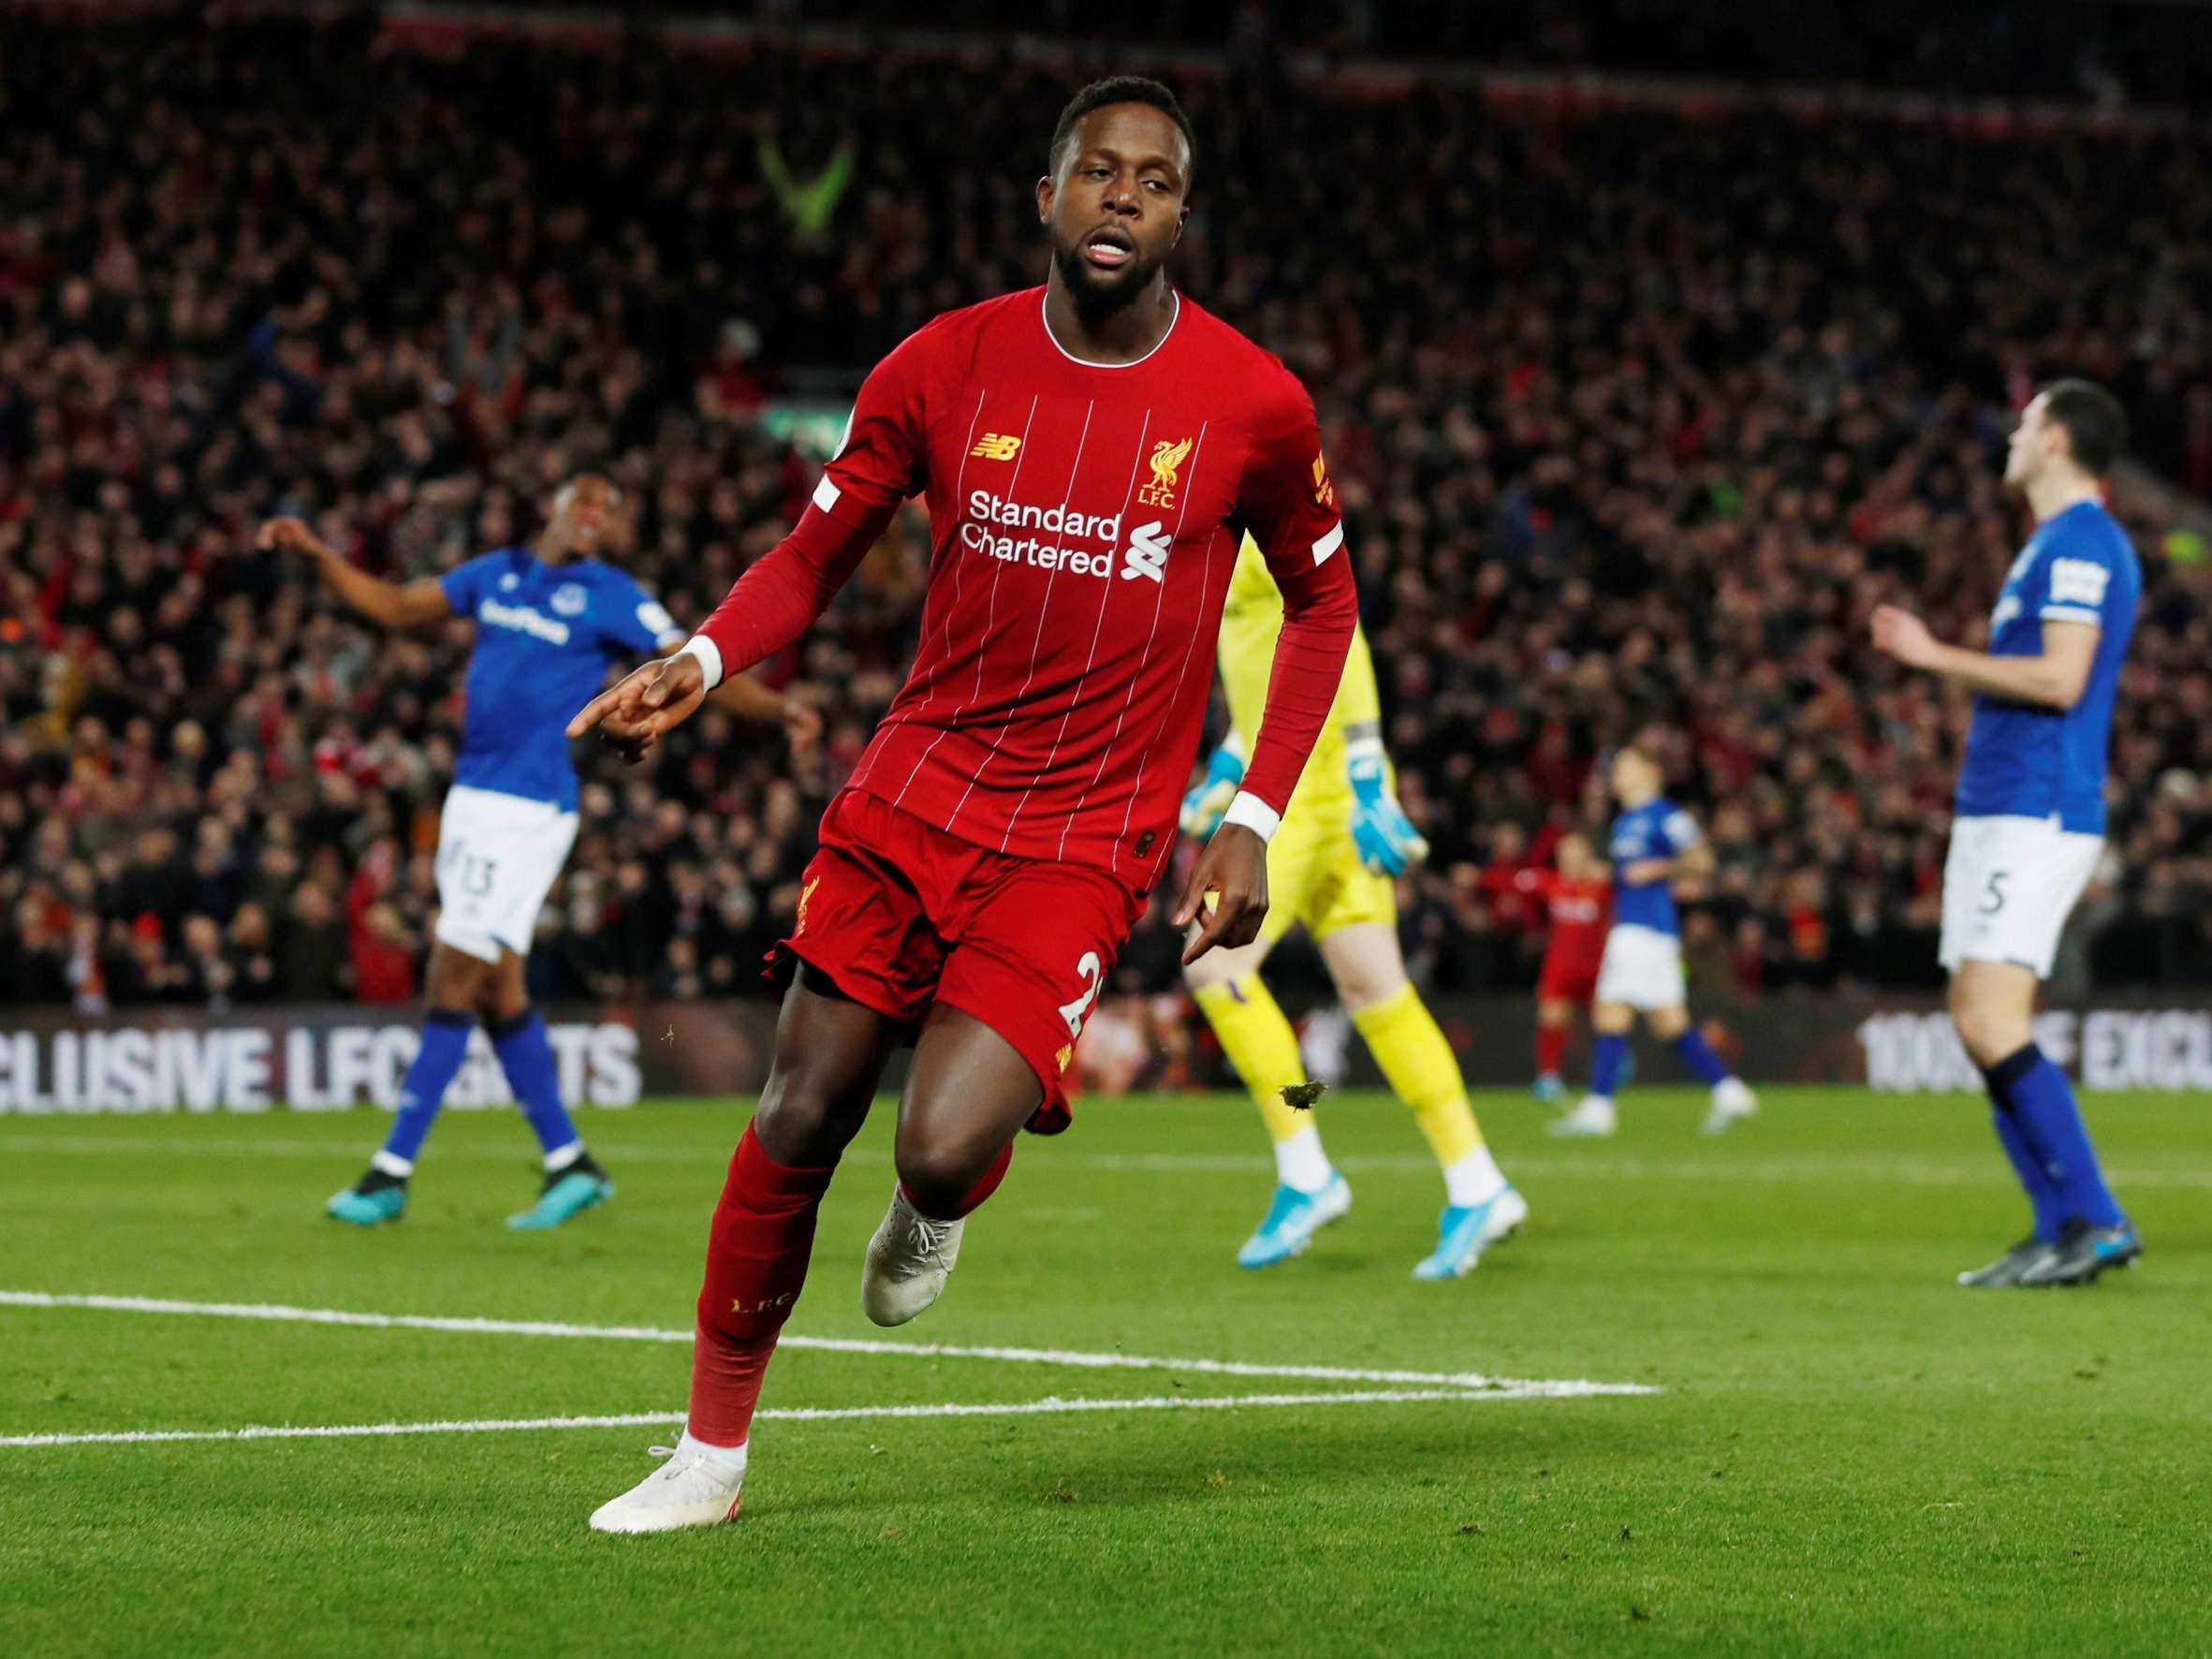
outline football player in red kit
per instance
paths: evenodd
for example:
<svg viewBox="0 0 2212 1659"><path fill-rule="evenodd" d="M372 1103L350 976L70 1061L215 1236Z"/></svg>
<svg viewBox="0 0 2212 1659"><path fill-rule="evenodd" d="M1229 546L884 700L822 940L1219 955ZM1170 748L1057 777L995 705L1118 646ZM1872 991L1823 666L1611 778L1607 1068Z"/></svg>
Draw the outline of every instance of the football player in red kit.
<svg viewBox="0 0 2212 1659"><path fill-rule="evenodd" d="M1549 932L1537 986L1536 1072L1535 1092L1540 1099L1555 1102L1562 1094L1561 1065L1577 1012L1588 1008L1593 997L1611 913L1610 873L1584 834L1570 831L1560 837L1554 850L1554 869L1518 871L1513 883L1518 890L1540 895L1545 904Z"/></svg>
<svg viewBox="0 0 2212 1659"><path fill-rule="evenodd" d="M860 389L845 440L792 534L744 575L683 651L597 697L575 720L635 756L691 713L718 682L793 642L819 615L910 495L926 498L932 552L916 661L849 783L828 809L783 960L795 968L760 1108L739 1143L710 1232L685 1433L664 1466L591 1517L597 1531L654 1532L720 1521L736 1513L761 1375L803 1285L820 1200L897 1045L915 1044L894 1141L898 1186L866 1256L861 1300L878 1324L901 1324L933 1302L956 1261L964 1218L996 1189L1022 1127L1051 1134L1069 1123L1062 1076L1085 1017L1175 846L1179 806L1201 739L1218 627L1241 535L1251 531L1286 600L1267 698L1242 789L1180 892L1175 920L1193 929L1185 959L1252 940L1267 908L1266 847L1335 697L1356 616L1353 582L1311 400L1282 363L1173 290L1163 269L1183 228L1193 166L1190 124L1159 83L1122 78L1088 86L1062 111L1035 197L1053 253L1047 284L937 317L879 362Z"/></svg>

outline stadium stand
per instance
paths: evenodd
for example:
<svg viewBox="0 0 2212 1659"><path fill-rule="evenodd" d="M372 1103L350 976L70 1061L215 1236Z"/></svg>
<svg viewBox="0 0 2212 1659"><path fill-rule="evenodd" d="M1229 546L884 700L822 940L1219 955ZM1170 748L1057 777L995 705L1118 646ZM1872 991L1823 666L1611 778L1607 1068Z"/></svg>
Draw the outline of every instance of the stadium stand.
<svg viewBox="0 0 2212 1659"><path fill-rule="evenodd" d="M414 996L433 897L434 813L451 767L464 635L376 637L250 539L261 516L297 509L371 569L420 576L526 533L549 489L581 464L605 465L627 487L637 523L627 564L688 625L789 522L813 477L776 409L828 399L929 315L1041 276L1028 186L1069 73L1014 54L841 56L757 45L725 55L476 40L465 50L378 50L372 77L349 68L372 22L78 25L13 16L0 71L14 126L0 195L0 1001L101 1006ZM1275 57L1256 51L1186 87L1203 139L1181 284L1283 355L1314 392L1347 507L1407 805L1436 848L1406 890L1409 955L1439 989L1521 988L1534 977L1533 921L1485 871L1542 854L1559 827L1596 817L1590 763L1605 743L1654 729L1721 853L1687 930L1693 985L1754 992L1933 985L1936 897L1964 703L1873 658L1864 619L1884 598L1942 595L1931 621L1955 637L1985 611L2021 527L1994 467L2009 408L2044 374L2096 374L2129 403L2142 461L2186 492L2211 491L2212 140L2189 130L2021 122L1958 136L1891 115L1509 104L1443 83L1288 95ZM827 741L803 756L703 718L642 773L590 756L579 848L541 924L533 991L542 998L749 993L761 950L789 920L819 807L889 699L909 653L925 546L901 526L801 652L769 668L824 699ZM2212 637L2203 542L2169 511L2123 499L2147 574L2145 614L2120 713L2114 858L2086 904L2058 983L2212 984ZM1121 990L1172 986L1176 943L1157 918L1121 966Z"/></svg>

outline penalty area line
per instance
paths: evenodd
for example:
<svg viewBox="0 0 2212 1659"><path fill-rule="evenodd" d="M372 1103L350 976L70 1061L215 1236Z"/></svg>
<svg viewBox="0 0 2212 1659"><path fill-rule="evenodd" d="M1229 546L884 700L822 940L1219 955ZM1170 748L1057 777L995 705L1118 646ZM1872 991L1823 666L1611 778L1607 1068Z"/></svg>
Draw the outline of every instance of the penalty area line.
<svg viewBox="0 0 2212 1659"><path fill-rule="evenodd" d="M1537 1387L1477 1391L1461 1388L1398 1389L1238 1395L1215 1397L1050 1398L1019 1402L954 1402L834 1408L766 1408L754 1413L755 1419L803 1423L829 1421L1016 1417L1157 1410L1278 1409L1325 1405L1491 1402L1560 1397ZM680 1407L652 1413L320 1426L257 1425L218 1430L166 1430L37 1433L0 1436L0 1448L27 1449L81 1446L353 1438L642 1427L680 1428L685 1413Z"/></svg>
<svg viewBox="0 0 2212 1659"><path fill-rule="evenodd" d="M778 1343L784 1349L925 1358L969 1359L1078 1369L1162 1371L1241 1377L1392 1385L1548 1397L1645 1395L1661 1391L1651 1386L1575 1379L1532 1379L1458 1373L1153 1357L1106 1352L950 1343L922 1343L786 1334ZM270 1304L207 1302L148 1298L0 1290L0 1306L83 1310L493 1335L691 1343L691 1329L372 1313Z"/></svg>

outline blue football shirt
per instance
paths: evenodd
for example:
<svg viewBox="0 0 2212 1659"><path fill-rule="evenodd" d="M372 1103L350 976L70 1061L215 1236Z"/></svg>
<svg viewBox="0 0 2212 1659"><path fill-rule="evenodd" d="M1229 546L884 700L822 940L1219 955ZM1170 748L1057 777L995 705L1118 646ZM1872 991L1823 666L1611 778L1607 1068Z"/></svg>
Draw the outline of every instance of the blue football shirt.
<svg viewBox="0 0 2212 1659"><path fill-rule="evenodd" d="M576 810L579 787L564 727L574 713L603 687L609 661L634 659L679 642L683 637L667 612L625 573L593 560L547 566L526 548L511 547L469 560L440 579L454 613L474 619L478 629L466 682L463 735L455 783Z"/></svg>
<svg viewBox="0 0 2212 1659"><path fill-rule="evenodd" d="M1673 858L1699 844L1701 834L1690 814L1663 797L1619 814L1611 830L1610 851L1615 875L1614 926L1638 926L1673 936L1679 933L1679 922L1669 878L1632 885L1625 877L1626 866L1642 859Z"/></svg>
<svg viewBox="0 0 2212 1659"><path fill-rule="evenodd" d="M1976 697L1954 806L1959 816L2017 815L2057 819L2064 831L2102 834L2105 825L2104 788L2111 727L2118 683L2141 593L2140 566L2127 535L2101 504L2086 501L2066 509L2039 525L2012 565L1992 616L1989 648L1991 655L2040 656L2044 622L2078 623L2101 629L2096 654L2081 698L2067 712L1983 696Z"/></svg>

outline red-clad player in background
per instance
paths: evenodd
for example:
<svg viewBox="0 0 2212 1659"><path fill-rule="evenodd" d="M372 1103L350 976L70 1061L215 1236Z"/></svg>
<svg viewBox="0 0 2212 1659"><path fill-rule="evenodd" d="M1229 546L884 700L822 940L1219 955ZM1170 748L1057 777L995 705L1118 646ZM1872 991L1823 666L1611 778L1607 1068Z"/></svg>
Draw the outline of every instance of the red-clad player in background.
<svg viewBox="0 0 2212 1659"><path fill-rule="evenodd" d="M1501 885L1543 901L1548 919L1547 940L1537 985L1536 1072L1535 1092L1540 1099L1556 1102L1563 1092L1561 1066L1577 1011L1587 1009L1593 998L1611 914L1611 874L1586 835L1571 831L1560 836L1554 849L1554 868L1526 868L1511 873Z"/></svg>
<svg viewBox="0 0 2212 1659"><path fill-rule="evenodd" d="M1122 78L1084 88L1062 112L1035 196L1053 250L1047 285L940 316L884 359L860 389L845 441L791 536L752 568L683 651L594 699L575 720L635 756L693 712L714 684L791 643L820 614L909 495L926 497L933 548L916 661L848 785L829 805L783 960L796 964L758 1112L740 1141L710 1233L685 1434L664 1467L592 1516L594 1530L642 1533L719 1521L736 1513L760 1378L804 1281L819 1202L897 1045L915 1042L894 1143L899 1185L866 1256L862 1305L879 1324L903 1323L935 1300L956 1261L963 1218L996 1188L1022 1127L1054 1133L1069 1121L1062 1076L1091 1004L1175 847L1179 805L1201 739L1220 618L1242 533L1252 532L1286 599L1264 715L1241 791L1181 891L1175 920L1194 926L1185 959L1253 940L1267 908L1266 847L1338 691L1357 607L1311 401L1282 363L1172 290L1163 266L1182 232L1193 164L1189 124L1170 93L1155 82Z"/></svg>

